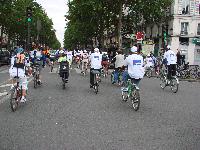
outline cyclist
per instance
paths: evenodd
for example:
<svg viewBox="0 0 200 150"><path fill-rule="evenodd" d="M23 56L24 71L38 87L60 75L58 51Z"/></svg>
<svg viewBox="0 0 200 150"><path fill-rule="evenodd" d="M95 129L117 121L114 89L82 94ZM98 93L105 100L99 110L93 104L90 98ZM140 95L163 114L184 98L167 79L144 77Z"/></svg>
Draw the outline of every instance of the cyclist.
<svg viewBox="0 0 200 150"><path fill-rule="evenodd" d="M65 82L68 82L69 72L69 63L66 55L62 49L59 53L60 55L59 56L58 63L60 64L59 69L60 67L59 72L60 77L62 77L63 79L64 73L65 73ZM62 72L61 68L62 70L62 65L65 65L63 64L68 64L64 66L68 67L66 68L66 72L64 72Z"/></svg>
<svg viewBox="0 0 200 150"><path fill-rule="evenodd" d="M108 75L109 59L106 53L103 53L102 58L102 63L103 69L106 75Z"/></svg>
<svg viewBox="0 0 200 150"><path fill-rule="evenodd" d="M39 69L38 83L39 85L42 84L41 79L41 72L43 65L43 60L44 58L42 54L42 50L40 50L37 48L33 51L32 64L33 66L38 65Z"/></svg>
<svg viewBox="0 0 200 150"><path fill-rule="evenodd" d="M167 84L170 84L170 79L171 81L172 76L176 76L176 71L177 57L174 51L171 50L171 46L169 44L167 47L167 50L164 54L164 60L166 60L167 64L168 73L167 76L167 80L168 78Z"/></svg>
<svg viewBox="0 0 200 150"><path fill-rule="evenodd" d="M117 82L119 78L119 72L122 71L122 67L124 66L124 54L123 56L122 51L119 51L115 54L117 54L114 59L115 60L115 64L114 77L114 82L111 84L113 84Z"/></svg>
<svg viewBox="0 0 200 150"><path fill-rule="evenodd" d="M143 77L144 75L143 61L143 57L139 54L138 53L136 45L135 47L134 45L131 49L131 54L126 58L124 62L124 66L128 66L128 70L126 75L126 79L131 78L132 82L135 84L137 89L139 89L139 83Z"/></svg>
<svg viewBox="0 0 200 150"><path fill-rule="evenodd" d="M24 103L25 101L26 103L26 92L28 88L27 89L28 84L27 79L25 74L25 70L26 60L24 53L24 49L22 48L17 48L16 51L16 55L14 55L11 59L11 66L9 70L10 77L14 79L15 77L19 77L19 86L22 87L22 96L20 102ZM14 80L12 80L13 82L14 84Z"/></svg>
<svg viewBox="0 0 200 150"><path fill-rule="evenodd" d="M90 88L92 88L94 84L94 73L93 75L92 70L98 70L100 73L100 71L102 67L101 63L102 61L102 56L99 52L99 49L97 48L95 48L94 51L95 52L91 54L89 60L91 65L90 72Z"/></svg>
<svg viewBox="0 0 200 150"><path fill-rule="evenodd" d="M67 51L66 55L67 53L67 57L69 64L69 68L71 68L71 65L73 60L73 56L72 51Z"/></svg>
<svg viewBox="0 0 200 150"><path fill-rule="evenodd" d="M84 66L86 71L87 69L87 68L89 60L89 56L87 52L87 50L84 50L83 54L82 55L82 72L84 72Z"/></svg>

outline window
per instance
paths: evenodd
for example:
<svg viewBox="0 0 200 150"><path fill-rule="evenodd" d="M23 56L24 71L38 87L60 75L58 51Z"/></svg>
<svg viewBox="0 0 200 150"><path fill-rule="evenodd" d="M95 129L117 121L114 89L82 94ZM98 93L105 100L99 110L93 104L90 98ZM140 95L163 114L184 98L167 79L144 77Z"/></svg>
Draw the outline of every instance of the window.
<svg viewBox="0 0 200 150"><path fill-rule="evenodd" d="M189 8L190 0L183 0L182 5L182 14L189 14Z"/></svg>
<svg viewBox="0 0 200 150"><path fill-rule="evenodd" d="M188 35L188 29L189 23L187 22L182 22L181 25L181 35Z"/></svg>
<svg viewBox="0 0 200 150"><path fill-rule="evenodd" d="M200 22L197 27L197 35L200 35Z"/></svg>

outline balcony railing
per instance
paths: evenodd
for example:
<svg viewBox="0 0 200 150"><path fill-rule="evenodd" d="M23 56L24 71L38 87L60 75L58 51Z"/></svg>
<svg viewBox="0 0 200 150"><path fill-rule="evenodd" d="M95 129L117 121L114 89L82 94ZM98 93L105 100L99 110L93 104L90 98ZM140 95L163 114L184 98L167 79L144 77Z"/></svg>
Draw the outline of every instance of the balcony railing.
<svg viewBox="0 0 200 150"><path fill-rule="evenodd" d="M186 31L181 31L180 35L188 35L188 32Z"/></svg>

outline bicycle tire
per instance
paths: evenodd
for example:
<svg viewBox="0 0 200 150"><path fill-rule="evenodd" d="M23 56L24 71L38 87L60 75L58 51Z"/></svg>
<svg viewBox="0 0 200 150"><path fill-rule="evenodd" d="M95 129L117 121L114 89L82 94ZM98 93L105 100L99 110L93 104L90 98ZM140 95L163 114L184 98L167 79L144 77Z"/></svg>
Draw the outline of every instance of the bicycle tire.
<svg viewBox="0 0 200 150"><path fill-rule="evenodd" d="M135 111L138 111L140 106L140 96L139 91L140 90L134 89L131 94L131 98L132 106Z"/></svg>
<svg viewBox="0 0 200 150"><path fill-rule="evenodd" d="M178 92L179 84L177 80L179 80L175 78L171 80L171 82L170 86L173 93L177 93ZM174 89L174 87L175 87L175 88Z"/></svg>
<svg viewBox="0 0 200 150"><path fill-rule="evenodd" d="M146 76L149 78L152 76L152 72L153 71L149 70L146 72Z"/></svg>
<svg viewBox="0 0 200 150"><path fill-rule="evenodd" d="M94 89L95 94L99 93L98 92L98 84L96 82L93 87Z"/></svg>
<svg viewBox="0 0 200 150"><path fill-rule="evenodd" d="M10 102L10 106L12 111L15 112L17 109L18 105L17 98L18 100L17 93L16 87L15 89L14 87L11 91Z"/></svg>
<svg viewBox="0 0 200 150"><path fill-rule="evenodd" d="M51 66L51 72L53 72L53 66Z"/></svg>
<svg viewBox="0 0 200 150"><path fill-rule="evenodd" d="M161 76L160 79L160 85L161 89L164 89L166 86L166 77Z"/></svg>
<svg viewBox="0 0 200 150"><path fill-rule="evenodd" d="M37 80L37 75L35 73L34 78L34 88L37 88L37 83L38 85Z"/></svg>
<svg viewBox="0 0 200 150"><path fill-rule="evenodd" d="M64 75L62 79L62 88L65 89L66 88L65 83L65 72Z"/></svg>
<svg viewBox="0 0 200 150"><path fill-rule="evenodd" d="M126 102L128 99L128 92L126 92L122 91L122 101Z"/></svg>

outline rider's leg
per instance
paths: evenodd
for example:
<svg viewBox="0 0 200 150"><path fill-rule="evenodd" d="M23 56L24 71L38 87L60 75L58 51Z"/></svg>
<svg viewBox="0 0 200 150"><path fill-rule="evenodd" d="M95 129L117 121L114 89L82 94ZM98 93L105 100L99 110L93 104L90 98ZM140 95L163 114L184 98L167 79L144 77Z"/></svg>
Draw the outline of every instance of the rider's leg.
<svg viewBox="0 0 200 150"><path fill-rule="evenodd" d="M115 68L114 75L114 82L116 83L118 80L119 75L119 71L118 68Z"/></svg>

